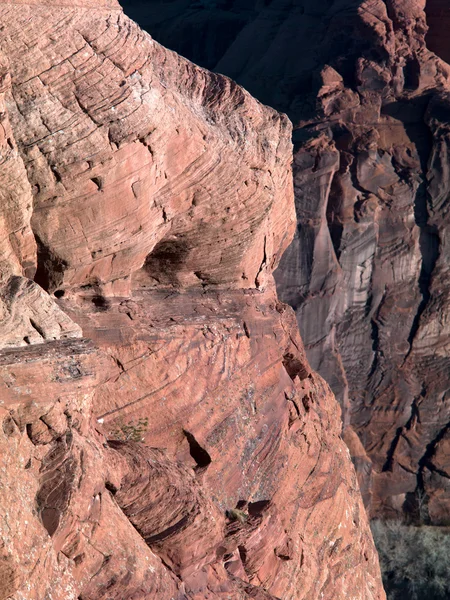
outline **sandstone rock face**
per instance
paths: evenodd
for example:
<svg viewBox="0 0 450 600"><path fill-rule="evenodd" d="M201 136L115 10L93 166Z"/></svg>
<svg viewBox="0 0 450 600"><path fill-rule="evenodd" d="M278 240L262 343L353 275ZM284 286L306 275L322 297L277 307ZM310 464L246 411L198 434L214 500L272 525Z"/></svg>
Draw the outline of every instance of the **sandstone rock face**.
<svg viewBox="0 0 450 600"><path fill-rule="evenodd" d="M279 295L295 308L309 360L331 385L343 408L347 440L353 453L366 503L373 514L393 516L419 510L434 522L446 520L450 507L447 449L449 434L448 290L447 247L449 72L448 3L440 0L380 0L235 2L186 8L182 2L170 3L172 12L178 7L178 18L166 22L162 5L157 2L141 16L145 25L169 45L232 77L265 102L287 112L295 124L294 180L298 225L295 237L276 274ZM205 43L202 57L196 37L188 48L189 23L199 22L196 32L207 38L202 11L226 28L225 12L229 9L242 20L226 50L218 58Z"/></svg>
<svg viewBox="0 0 450 600"><path fill-rule="evenodd" d="M378 565L355 474L341 434L340 410L328 386L308 365L293 311L277 299L272 275L295 230L291 169L291 128L287 118L260 104L230 80L203 70L158 45L123 14L116 2L0 2L3 150L0 168L4 238L0 253L2 315L0 363L0 472L0 599L26 600L323 599L349 598L384 599Z"/></svg>

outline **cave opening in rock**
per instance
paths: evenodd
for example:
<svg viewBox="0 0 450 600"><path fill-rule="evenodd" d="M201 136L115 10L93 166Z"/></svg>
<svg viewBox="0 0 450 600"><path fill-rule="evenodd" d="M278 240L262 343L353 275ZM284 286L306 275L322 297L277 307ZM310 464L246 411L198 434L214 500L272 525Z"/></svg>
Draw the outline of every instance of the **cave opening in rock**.
<svg viewBox="0 0 450 600"><path fill-rule="evenodd" d="M45 290L50 293L59 288L62 283L64 276L64 271L68 268L68 263L59 257L51 250L47 244L42 241L38 235L35 236L37 247L37 269L35 273L34 280L37 284Z"/></svg>
<svg viewBox="0 0 450 600"><path fill-rule="evenodd" d="M450 39L448 35L448 31L450 26L450 3L446 0L427 0L425 9L427 22L429 30L426 36L427 47L447 63L450 63Z"/></svg>

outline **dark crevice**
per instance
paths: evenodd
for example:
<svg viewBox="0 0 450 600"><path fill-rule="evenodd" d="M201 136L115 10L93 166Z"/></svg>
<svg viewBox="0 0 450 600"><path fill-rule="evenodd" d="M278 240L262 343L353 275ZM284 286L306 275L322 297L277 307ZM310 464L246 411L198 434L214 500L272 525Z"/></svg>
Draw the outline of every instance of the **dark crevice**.
<svg viewBox="0 0 450 600"><path fill-rule="evenodd" d="M408 338L408 342L410 346L407 356L409 356L412 349L412 345L420 325L420 320L431 298L431 294L430 290L433 272L439 256L440 246L440 240L437 228L426 223L422 227L416 219L417 225L421 228L419 242L422 259L422 265L418 283L420 292L422 299L418 307Z"/></svg>
<svg viewBox="0 0 450 600"><path fill-rule="evenodd" d="M433 465L431 465L431 470L435 473L436 473L440 476L447 479L450 479L450 475L446 472L441 469L438 468Z"/></svg>
<svg viewBox="0 0 450 600"><path fill-rule="evenodd" d="M285 399L289 402L291 402L294 408L298 418L299 416L300 418L300 410L298 405L295 401L293 395L292 397L290 396L285 392Z"/></svg>
<svg viewBox="0 0 450 600"><path fill-rule="evenodd" d="M334 223L328 223L330 235L335 254L338 261L340 260L341 251L341 247L342 237L344 229L343 224L336 222Z"/></svg>
<svg viewBox="0 0 450 600"><path fill-rule="evenodd" d="M382 472L392 471L394 456L395 452L401 436L403 432L403 427L398 427L396 433L387 453L387 457L385 462L382 468Z"/></svg>
<svg viewBox="0 0 450 600"><path fill-rule="evenodd" d="M161 561L164 567L181 583L181 579L180 577L164 559L161 555L158 555L158 557Z"/></svg>
<svg viewBox="0 0 450 600"><path fill-rule="evenodd" d="M92 297L92 302L98 311L106 311L110 308L111 304L111 303L107 298L100 294L97 294Z"/></svg>
<svg viewBox="0 0 450 600"><path fill-rule="evenodd" d="M204 289L207 288L208 285L212 285L216 284L216 281L209 275L200 271L194 271L194 275L201 281L201 284Z"/></svg>
<svg viewBox="0 0 450 600"><path fill-rule="evenodd" d="M372 350L374 354L370 370L368 377L371 378L377 370L379 362L379 358L382 353L380 349L380 344L379 327L376 321L372 318L370 322L371 328Z"/></svg>
<svg viewBox="0 0 450 600"><path fill-rule="evenodd" d="M177 275L184 267L190 251L190 247L186 241L180 238L175 239L165 240L158 242L146 259L143 269L150 277L162 284L173 285L175 286L179 284Z"/></svg>
<svg viewBox="0 0 450 600"><path fill-rule="evenodd" d="M62 284L64 276L64 271L68 268L68 263L53 253L37 235L35 236L37 247L37 269L34 278L35 282L46 291L51 293L58 288Z"/></svg>
<svg viewBox="0 0 450 600"><path fill-rule="evenodd" d="M423 472L425 468L427 468L432 471L437 471L437 469L432 465L431 460L435 453L436 449L438 445L450 430L450 421L440 430L435 438L427 445L426 450L424 454L418 463L419 467L418 480L418 485L419 489L424 489L424 483Z"/></svg>
<svg viewBox="0 0 450 600"><path fill-rule="evenodd" d="M212 461L211 457L207 451L198 443L193 434L185 430L182 430L188 442L191 456L197 464L194 470L206 469Z"/></svg>
<svg viewBox="0 0 450 600"><path fill-rule="evenodd" d="M121 372L125 372L126 370L124 365L117 357L113 356L112 357L113 359L116 364L120 370Z"/></svg>
<svg viewBox="0 0 450 600"><path fill-rule="evenodd" d="M31 424L26 424L26 429L27 435L30 440L33 443L32 427Z"/></svg>
<svg viewBox="0 0 450 600"><path fill-rule="evenodd" d="M147 545L151 547L151 545L166 539L172 536L177 532L186 528L190 521L193 515L187 514L181 518L178 522L159 533L148 536L144 536L135 525L136 529L144 539Z"/></svg>
<svg viewBox="0 0 450 600"><path fill-rule="evenodd" d="M52 172L56 183L62 183L62 177L55 165L51 165L51 170Z"/></svg>
<svg viewBox="0 0 450 600"><path fill-rule="evenodd" d="M417 58L412 58L407 61L405 66L403 70L404 74L404 85L405 89L410 90L417 90L420 84L420 64Z"/></svg>
<svg viewBox="0 0 450 600"><path fill-rule="evenodd" d="M330 236L337 260L340 261L342 239L344 228L340 219L341 213L342 195L340 191L337 187L336 178L336 174L335 172L331 183L326 212L327 222Z"/></svg>
<svg viewBox="0 0 450 600"><path fill-rule="evenodd" d="M258 290L261 284L261 283L259 278L264 268L267 264L266 239L267 240L265 235L264 237L263 254L263 258L256 276L255 279L255 285Z"/></svg>
<svg viewBox="0 0 450 600"><path fill-rule="evenodd" d="M415 398L411 406L411 415L405 427L408 431L412 429L413 425L417 423L421 423L419 408L419 403L417 398Z"/></svg>
<svg viewBox="0 0 450 600"><path fill-rule="evenodd" d="M372 312L372 316L370 320L372 345L373 357L371 366L369 371L368 378L372 378L379 366L380 358L383 357L383 352L381 349L379 314L385 298L385 293L382 297L377 306L373 306L374 299L371 291L368 296L365 308L365 316L368 317Z"/></svg>
<svg viewBox="0 0 450 600"><path fill-rule="evenodd" d="M309 374L309 372L304 363L291 353L286 353L283 357L283 365L290 378L293 380L298 376L300 380L304 380Z"/></svg>
<svg viewBox="0 0 450 600"><path fill-rule="evenodd" d="M352 159L348 166L348 170L350 174L353 188L361 194L360 201L364 201L368 197L369 191L365 189L361 186L358 178L357 167L357 161L355 156L351 155Z"/></svg>
<svg viewBox="0 0 450 600"><path fill-rule="evenodd" d="M302 397L302 403L306 413L309 413L310 409L311 396L309 395Z"/></svg>
<svg viewBox="0 0 450 600"><path fill-rule="evenodd" d="M261 516L264 512L268 510L271 505L271 500L260 500L258 501L248 503L248 512L251 517Z"/></svg>
<svg viewBox="0 0 450 600"><path fill-rule="evenodd" d="M105 487L113 496L117 493L118 489L115 485L110 482L106 482L105 485Z"/></svg>
<svg viewBox="0 0 450 600"><path fill-rule="evenodd" d="M44 331L34 320L30 318L30 323L33 328L44 340L46 337Z"/></svg>
<svg viewBox="0 0 450 600"><path fill-rule="evenodd" d="M239 555L242 563L244 566L244 568L246 563L247 557L247 551L244 545L239 545L238 548Z"/></svg>
<svg viewBox="0 0 450 600"><path fill-rule="evenodd" d="M405 431L410 431L415 423L420 423L419 402L419 398L423 397L424 393L423 391L420 397L414 399L411 405L411 413L407 423L403 426L397 428L395 436L387 453L387 457L382 469L383 472L392 471L394 460L394 455L401 437ZM406 437L405 439L409 444L409 441Z"/></svg>
<svg viewBox="0 0 450 600"><path fill-rule="evenodd" d="M99 191L102 191L103 187L103 179L100 177L95 177L91 178L91 180L97 187L98 192Z"/></svg>

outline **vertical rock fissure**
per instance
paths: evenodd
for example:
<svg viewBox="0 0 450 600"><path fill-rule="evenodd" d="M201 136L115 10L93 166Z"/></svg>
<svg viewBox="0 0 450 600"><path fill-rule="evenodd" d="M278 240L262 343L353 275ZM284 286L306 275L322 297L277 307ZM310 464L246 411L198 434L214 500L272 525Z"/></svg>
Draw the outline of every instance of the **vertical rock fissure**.
<svg viewBox="0 0 450 600"><path fill-rule="evenodd" d="M436 470L431 464L431 460L435 452L438 445L443 439L450 430L450 421L440 430L435 438L427 445L426 450L424 454L418 463L419 467L418 478L417 476L418 484L418 488L424 491L424 472L425 468L432 470Z"/></svg>
<svg viewBox="0 0 450 600"><path fill-rule="evenodd" d="M419 403L419 399L423 394L422 392L421 396L414 398L411 407L411 413L409 418L407 422L404 426L397 428L396 433L391 444L387 453L387 457L382 469L383 472L392 471L394 459L395 452L401 437L405 431L409 431L412 427L415 422L420 422Z"/></svg>
<svg viewBox="0 0 450 600"><path fill-rule="evenodd" d="M331 183L326 210L327 223L333 248L338 262L340 261L342 236L343 236L344 228L343 224L339 216L339 198L334 192L333 186L336 180L336 173L334 173Z"/></svg>
<svg viewBox="0 0 450 600"><path fill-rule="evenodd" d="M371 328L371 338L372 342L373 358L368 377L370 379L374 374L378 368L380 352L380 343L379 328L376 321L373 317L370 322Z"/></svg>
<svg viewBox="0 0 450 600"><path fill-rule="evenodd" d="M416 225L420 229L419 246L422 259L422 264L418 282L419 291L422 297L412 324L408 338L409 348L406 358L408 357L412 349L413 342L419 328L421 318L431 298L431 293L430 289L432 280L432 276L439 256L440 248L440 241L437 226L429 224L428 197L427 185L426 181L422 181L418 189L415 197L414 214ZM425 162L421 155L422 168L425 170L428 157Z"/></svg>

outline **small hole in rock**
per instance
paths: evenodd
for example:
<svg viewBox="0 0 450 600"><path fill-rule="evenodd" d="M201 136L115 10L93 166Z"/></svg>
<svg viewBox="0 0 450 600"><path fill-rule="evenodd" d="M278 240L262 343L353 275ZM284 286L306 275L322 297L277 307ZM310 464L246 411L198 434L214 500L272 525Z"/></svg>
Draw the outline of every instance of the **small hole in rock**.
<svg viewBox="0 0 450 600"><path fill-rule="evenodd" d="M98 310L106 311L110 306L110 303L104 296L100 295L96 295L92 297L92 302Z"/></svg>
<svg viewBox="0 0 450 600"><path fill-rule="evenodd" d="M188 442L191 456L197 464L195 470L204 469L210 465L211 461L211 457L207 451L199 445L193 434L185 430L182 430Z"/></svg>
<svg viewBox="0 0 450 600"><path fill-rule="evenodd" d="M105 484L105 488L113 495L115 495L116 494L118 490L116 486L110 482L106 482Z"/></svg>
<svg viewBox="0 0 450 600"><path fill-rule="evenodd" d="M86 554L82 553L74 557L74 562L77 566L83 562L85 555Z"/></svg>
<svg viewBox="0 0 450 600"><path fill-rule="evenodd" d="M54 292L54 296L59 299L65 296L65 291L63 290L57 290Z"/></svg>
<svg viewBox="0 0 450 600"><path fill-rule="evenodd" d="M91 178L92 183L93 183L96 185L98 190L101 191L103 188L103 181L101 177L95 177Z"/></svg>

